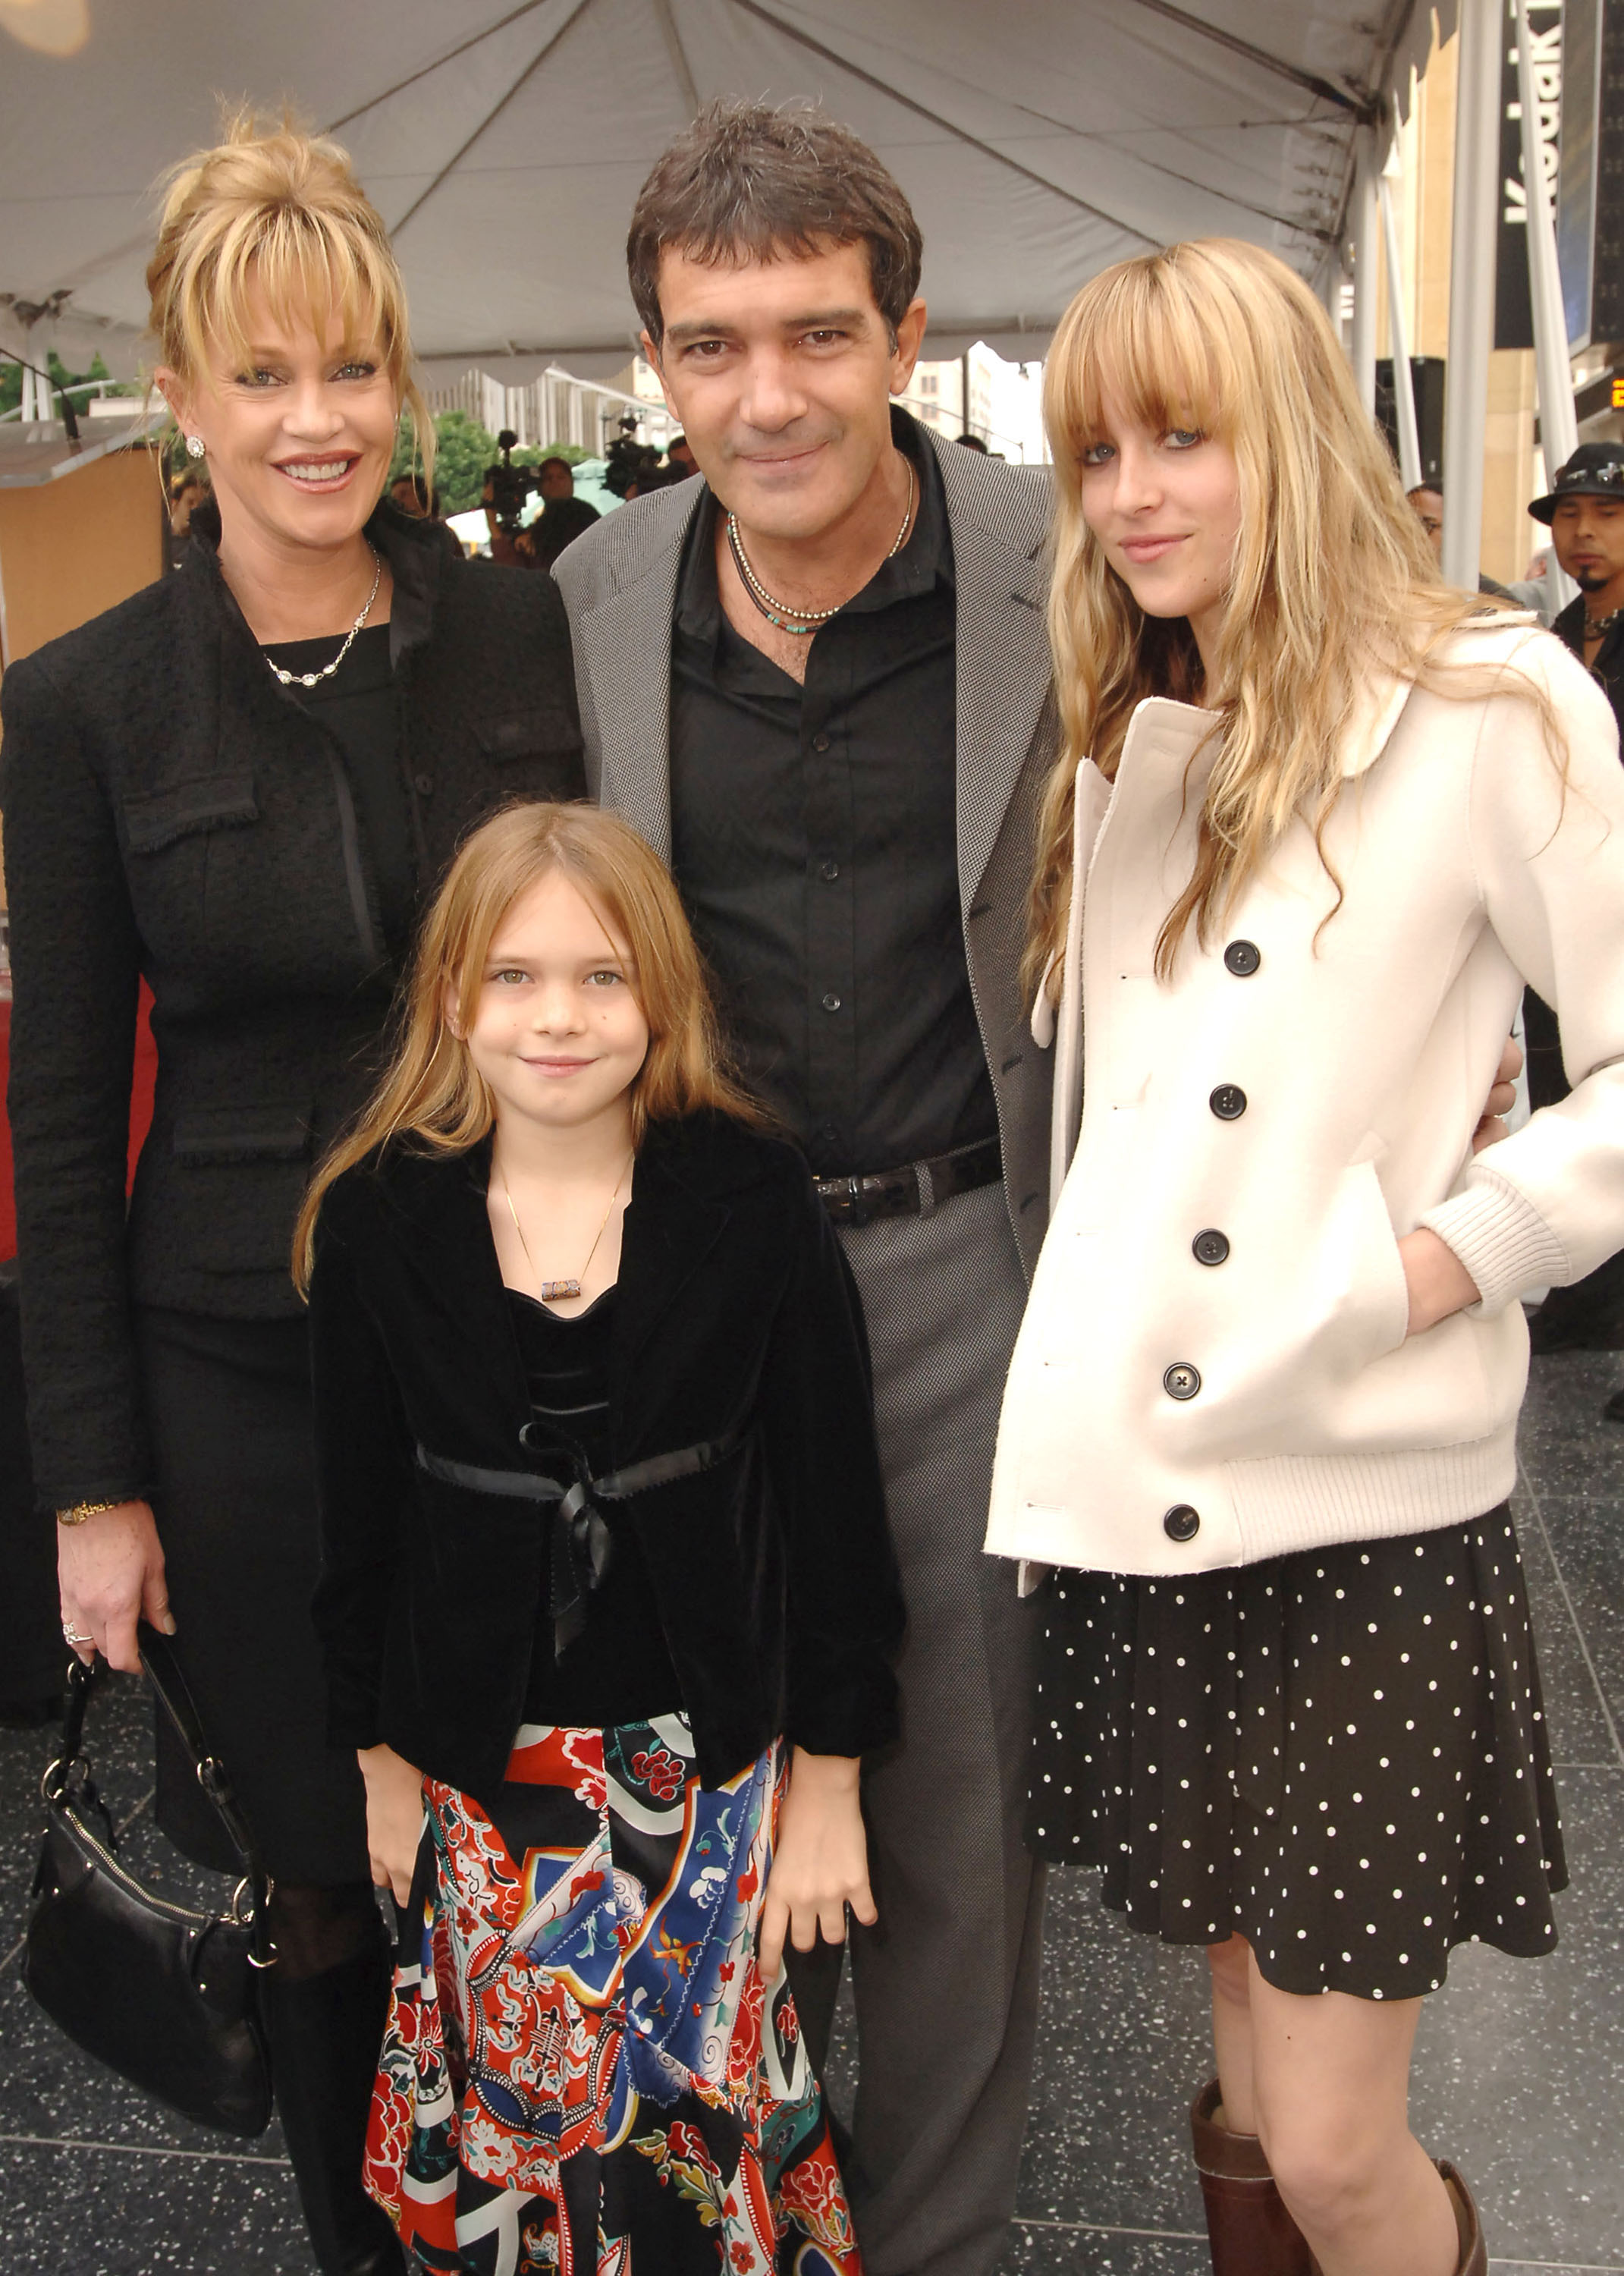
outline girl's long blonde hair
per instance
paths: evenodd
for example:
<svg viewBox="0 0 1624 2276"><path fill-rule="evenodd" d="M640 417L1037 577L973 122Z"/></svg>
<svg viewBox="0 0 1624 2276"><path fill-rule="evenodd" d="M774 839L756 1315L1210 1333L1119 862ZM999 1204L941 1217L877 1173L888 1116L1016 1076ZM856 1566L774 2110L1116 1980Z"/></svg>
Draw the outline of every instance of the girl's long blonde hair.
<svg viewBox="0 0 1624 2276"><path fill-rule="evenodd" d="M399 406L409 418L425 474L431 479L436 431L414 376L406 289L383 219L360 185L346 153L331 140L300 131L289 118L269 126L247 108L227 117L221 142L181 162L170 177L156 248L147 270L150 330L163 360L190 385L206 371L211 354L224 348L235 359L247 357L247 308L250 290L260 287L277 321L289 329L333 310L343 315L347 340L359 346L376 338Z"/></svg>
<svg viewBox="0 0 1624 2276"><path fill-rule="evenodd" d="M1218 751L1203 800L1194 872L1157 937L1157 971L1167 978L1191 920L1204 944L1232 899L1299 816L1320 834L1338 792L1344 740L1363 685L1377 672L1446 688L1451 674L1429 658L1438 640L1483 604L1443 582L1387 449L1362 403L1324 309L1278 257L1238 240L1211 239L1173 246L1109 269L1083 287L1061 319L1047 363L1043 407L1058 491L1049 618L1063 747L1043 800L1025 975L1033 990L1063 950L1071 877L1075 770L1086 755L1112 778L1135 706L1153 694L1210 703ZM1118 414L1153 429L1195 428L1226 444L1238 467L1241 520L1210 688L1188 622L1146 618L1082 519L1081 454L1104 436L1107 398Z"/></svg>
<svg viewBox="0 0 1624 2276"><path fill-rule="evenodd" d="M649 1030L649 1052L631 1088L634 1141L640 1145L650 1119L675 1119L711 1108L753 1125L767 1119L726 1067L702 959L670 875L653 851L617 816L589 805L531 802L510 806L482 823L461 846L422 924L403 992L396 1046L369 1102L321 1161L306 1195L294 1234L293 1278L300 1294L307 1293L317 1218L324 1193L344 1172L392 1142L441 1155L466 1151L490 1131L496 1102L451 1022L452 1005L471 1007L478 998L492 940L516 899L556 871L570 878L631 955L631 984Z"/></svg>

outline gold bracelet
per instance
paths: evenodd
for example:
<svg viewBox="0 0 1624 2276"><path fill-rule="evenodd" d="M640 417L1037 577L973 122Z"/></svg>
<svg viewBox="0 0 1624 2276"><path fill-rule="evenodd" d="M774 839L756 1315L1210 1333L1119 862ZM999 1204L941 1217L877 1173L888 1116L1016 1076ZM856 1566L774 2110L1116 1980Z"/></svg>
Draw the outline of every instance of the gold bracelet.
<svg viewBox="0 0 1624 2276"><path fill-rule="evenodd" d="M98 1500L81 1503L68 1508L57 1510L57 1521L61 1526L72 1527L81 1525L92 1517L113 1509L120 1506L116 1500Z"/></svg>

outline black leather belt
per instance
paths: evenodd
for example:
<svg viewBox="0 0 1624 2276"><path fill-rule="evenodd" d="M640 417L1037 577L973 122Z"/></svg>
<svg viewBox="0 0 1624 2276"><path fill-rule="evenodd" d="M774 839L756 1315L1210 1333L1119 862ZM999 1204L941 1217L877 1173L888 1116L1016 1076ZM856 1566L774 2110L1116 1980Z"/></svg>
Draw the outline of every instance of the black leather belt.
<svg viewBox="0 0 1624 2276"><path fill-rule="evenodd" d="M943 1155L877 1173L815 1180L816 1189L831 1218L838 1223L862 1225L873 1219L904 1215L928 1215L951 1197L998 1180L1002 1172L999 1140L992 1138Z"/></svg>

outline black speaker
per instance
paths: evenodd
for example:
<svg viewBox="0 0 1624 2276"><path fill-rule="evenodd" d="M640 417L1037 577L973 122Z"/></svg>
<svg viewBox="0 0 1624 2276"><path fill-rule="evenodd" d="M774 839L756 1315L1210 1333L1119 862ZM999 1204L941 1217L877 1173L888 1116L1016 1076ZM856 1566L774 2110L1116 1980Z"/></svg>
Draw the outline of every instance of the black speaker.
<svg viewBox="0 0 1624 2276"><path fill-rule="evenodd" d="M1409 359L1423 483L1441 484L1444 445L1444 406L1446 359L1423 356ZM1397 413L1393 385L1394 369L1393 359L1380 359L1376 365L1376 415L1397 461L1399 456Z"/></svg>

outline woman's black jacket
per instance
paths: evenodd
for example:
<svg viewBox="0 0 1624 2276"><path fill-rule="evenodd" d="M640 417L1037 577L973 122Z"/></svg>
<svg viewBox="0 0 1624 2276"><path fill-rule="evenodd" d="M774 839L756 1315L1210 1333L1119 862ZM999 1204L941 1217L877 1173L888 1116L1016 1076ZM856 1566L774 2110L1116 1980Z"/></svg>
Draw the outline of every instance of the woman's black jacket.
<svg viewBox="0 0 1624 2276"><path fill-rule="evenodd" d="M151 1484L129 1326L132 1304L156 1304L216 1316L265 1319L298 1311L289 1277L292 1228L312 1156L364 1088L396 977L382 949L373 861L335 739L274 679L222 576L202 509L184 569L6 670L0 783L14 982L10 1091L30 1427L39 1493L49 1506L146 1494ZM382 505L368 529L393 571L391 650L421 899L475 819L513 796L580 796L584 789L567 626L550 579L446 558L437 533ZM138 981L150 983L159 1062L155 1111L126 1225L125 1167Z"/></svg>
<svg viewBox="0 0 1624 2276"><path fill-rule="evenodd" d="M650 1128L637 1158L625 1220L611 1358L609 1476L701 1444L719 1451L706 1468L633 1493L621 1504L646 1562L706 1782L731 1778L778 1732L812 1751L855 1755L895 1735L895 1685L889 1664L904 1618L885 1521L859 1303L841 1249L793 1148L710 1114ZM531 1412L525 1373L488 1223L489 1141L465 1155L432 1157L395 1149L340 1177L323 1200L310 1297L323 1567L315 1607L330 1685L330 1737L347 1748L383 1742L438 1779L489 1801L522 1718L551 1511L524 1492L544 1467L524 1436Z"/></svg>

